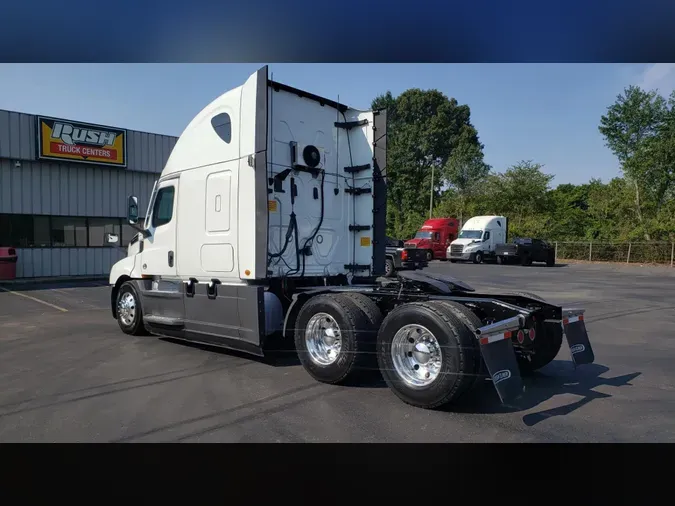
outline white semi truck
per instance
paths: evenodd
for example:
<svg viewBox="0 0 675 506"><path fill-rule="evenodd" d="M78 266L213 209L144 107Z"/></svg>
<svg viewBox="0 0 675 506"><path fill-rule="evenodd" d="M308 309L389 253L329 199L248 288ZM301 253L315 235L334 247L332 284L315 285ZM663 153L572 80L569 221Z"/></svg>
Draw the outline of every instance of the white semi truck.
<svg viewBox="0 0 675 506"><path fill-rule="evenodd" d="M469 219L463 226L457 238L447 248L446 256L451 262L464 261L469 261L480 264L486 259L495 257L495 248L497 244L502 244L506 242L508 233L508 221L505 216L476 216Z"/></svg>
<svg viewBox="0 0 675 506"><path fill-rule="evenodd" d="M239 87L223 94L200 112L184 130L153 190L143 225L139 223L138 198L129 196L128 222L139 231L128 247L127 257L114 264L110 274L112 314L124 333L136 336L154 334L264 355L271 339L293 340L301 363L315 380L333 384L346 382L368 369L379 368L390 389L403 401L422 408L433 408L452 402L466 394L479 379L491 379L502 401L509 402L523 393L521 374L542 367L555 358L566 335L576 365L595 360L583 321L583 310L566 310L527 293L480 293L455 278L416 271L398 272L395 278L385 278L386 220L386 111L362 111L270 80L265 66ZM107 241L114 245L119 238L109 234Z"/></svg>

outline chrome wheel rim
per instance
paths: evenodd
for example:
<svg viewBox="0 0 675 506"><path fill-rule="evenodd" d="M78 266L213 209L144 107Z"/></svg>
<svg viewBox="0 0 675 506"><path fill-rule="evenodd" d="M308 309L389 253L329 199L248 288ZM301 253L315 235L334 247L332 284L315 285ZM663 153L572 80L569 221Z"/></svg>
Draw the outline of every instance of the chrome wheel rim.
<svg viewBox="0 0 675 506"><path fill-rule="evenodd" d="M410 324L399 329L393 338L391 352L394 367L398 375L405 384L414 388L421 388L426 387L435 381L440 374L442 363L442 351L437 339L427 328L417 324Z"/></svg>
<svg viewBox="0 0 675 506"><path fill-rule="evenodd" d="M136 303L135 298L133 294L129 292L125 292L120 298L118 302L117 309L118 315L123 324L127 326L133 324L135 318L136 310Z"/></svg>
<svg viewBox="0 0 675 506"><path fill-rule="evenodd" d="M340 329L335 319L330 315L326 313L318 313L311 317L307 325L305 336L306 346L311 360L319 365L326 366L335 362L340 354L342 342Z"/></svg>

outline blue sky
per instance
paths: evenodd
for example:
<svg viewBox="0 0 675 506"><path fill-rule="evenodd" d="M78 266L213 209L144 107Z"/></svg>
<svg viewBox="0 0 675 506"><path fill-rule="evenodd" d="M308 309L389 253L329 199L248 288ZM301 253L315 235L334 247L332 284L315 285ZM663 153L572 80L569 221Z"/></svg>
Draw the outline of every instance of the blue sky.
<svg viewBox="0 0 675 506"><path fill-rule="evenodd" d="M396 95L408 88L436 88L470 107L473 122L485 147L486 161L499 172L520 160L529 159L544 164L546 172L556 176L552 184L585 182L593 176L606 181L620 173L617 161L605 146L597 128L600 117L626 85L635 84L667 94L675 88L675 65L573 64L270 64L274 79L328 98L335 98L356 108L368 108L373 97L388 90ZM0 109L42 114L177 136L196 113L221 93L244 82L260 65L255 64L0 64Z"/></svg>

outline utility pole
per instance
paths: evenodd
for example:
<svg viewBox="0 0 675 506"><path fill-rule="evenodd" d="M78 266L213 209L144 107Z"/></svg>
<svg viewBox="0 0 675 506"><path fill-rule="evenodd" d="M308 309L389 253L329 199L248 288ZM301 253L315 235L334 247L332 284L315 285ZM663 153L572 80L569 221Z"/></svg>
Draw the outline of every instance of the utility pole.
<svg viewBox="0 0 675 506"><path fill-rule="evenodd" d="M430 198L429 218L431 219L432 218L433 204L433 200L434 180L434 165L432 165L431 179Z"/></svg>

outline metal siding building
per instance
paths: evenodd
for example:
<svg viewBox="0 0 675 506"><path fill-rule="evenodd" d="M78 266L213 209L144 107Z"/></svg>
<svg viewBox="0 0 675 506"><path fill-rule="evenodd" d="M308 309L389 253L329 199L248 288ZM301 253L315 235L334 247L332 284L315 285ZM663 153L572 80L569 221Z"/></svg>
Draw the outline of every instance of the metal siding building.
<svg viewBox="0 0 675 506"><path fill-rule="evenodd" d="M14 246L18 252L17 277L21 278L84 275L91 276L108 274L112 265L126 254L124 249L101 245L104 232L122 233L121 242L125 247L133 231L123 220L126 216L127 198L131 193L139 197L139 211L144 214L153 184L162 170L176 142L176 137L126 130L126 167L109 166L90 163L38 159L38 116L0 110L0 246Z"/></svg>

